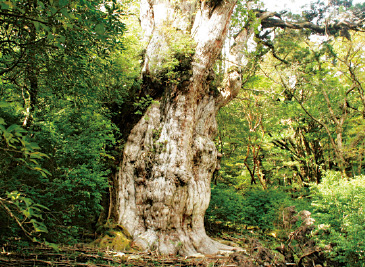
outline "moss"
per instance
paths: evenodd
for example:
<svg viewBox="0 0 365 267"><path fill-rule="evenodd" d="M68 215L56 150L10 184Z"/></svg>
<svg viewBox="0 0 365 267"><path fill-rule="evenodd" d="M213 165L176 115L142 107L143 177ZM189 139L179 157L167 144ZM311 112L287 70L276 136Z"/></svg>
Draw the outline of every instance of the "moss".
<svg viewBox="0 0 365 267"><path fill-rule="evenodd" d="M130 234L126 228L119 224L117 226L119 230L123 232L122 233L129 239L132 239L132 235Z"/></svg>
<svg viewBox="0 0 365 267"><path fill-rule="evenodd" d="M112 230L108 232L108 233L94 241L94 245L99 247L101 248L105 248L112 249L116 251L121 251L130 250L131 248L131 239L126 236L122 231Z"/></svg>
<svg viewBox="0 0 365 267"><path fill-rule="evenodd" d="M98 239L93 242L93 246L94 245L101 248L105 248L112 249L117 251L121 251L130 250L131 247L132 237L126 228L118 224L108 223L98 228L97 232L101 233L101 235Z"/></svg>
<svg viewBox="0 0 365 267"><path fill-rule="evenodd" d="M159 57L156 59L163 59L151 64L150 69L153 69L153 76L154 82L159 82L163 84L178 84L187 78L182 77L187 75L188 79L192 74L191 69L192 68L191 64L193 57L195 53L195 48L196 44L189 34L187 34L175 28L170 25L166 25L160 29L160 33L166 43L166 46L163 51L160 51L160 54L163 54L163 57Z"/></svg>

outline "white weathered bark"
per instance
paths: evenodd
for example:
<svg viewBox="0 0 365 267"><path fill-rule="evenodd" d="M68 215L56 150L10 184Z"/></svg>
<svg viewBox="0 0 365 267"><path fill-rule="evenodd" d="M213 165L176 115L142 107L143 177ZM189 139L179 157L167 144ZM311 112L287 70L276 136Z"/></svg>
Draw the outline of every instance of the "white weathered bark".
<svg viewBox="0 0 365 267"><path fill-rule="evenodd" d="M163 97L151 105L142 118L135 126L131 132L125 147L123 158L119 173L115 177L115 187L117 194L115 198L114 211L117 222L125 227L133 237L136 244L142 248L156 250L163 254L177 254L188 255L198 253L210 254L230 248L214 241L207 236L204 227L204 214L209 205L211 176L217 165L217 151L213 139L217 127L215 117L217 111L222 105L222 98L218 98L210 91L208 77L214 63L222 48L232 12L236 2L231 0L217 1L162 1L143 0L141 4L141 22L145 32L145 41L148 42L143 70L144 87L148 88L152 82L154 90L161 90ZM195 45L195 53L190 60L191 68L181 77L177 77L179 84L165 80L159 84L159 79L164 79L163 65L167 51L171 51L171 38L170 33L181 32L190 37ZM227 95L230 87L237 91L240 86L240 78L237 71L230 79L230 85L224 89ZM213 7L212 2L218 4Z"/></svg>

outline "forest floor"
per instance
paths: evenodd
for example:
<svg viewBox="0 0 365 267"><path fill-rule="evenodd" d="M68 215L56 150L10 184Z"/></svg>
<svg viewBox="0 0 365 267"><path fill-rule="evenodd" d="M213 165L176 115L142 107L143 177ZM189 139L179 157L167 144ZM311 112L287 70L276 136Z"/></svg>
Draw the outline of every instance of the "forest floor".
<svg viewBox="0 0 365 267"><path fill-rule="evenodd" d="M229 255L199 255L188 257L182 257L160 256L153 253L129 252L131 251L121 252L117 252L94 248L87 245L80 245L72 247L60 247L58 252L54 249L40 246L26 249L10 249L2 248L0 255L0 266L60 266L88 266L92 267L97 266L182 266L199 266L203 267L207 266L238 266Z"/></svg>
<svg viewBox="0 0 365 267"><path fill-rule="evenodd" d="M240 246L245 252L216 255L206 255L198 254L189 257L175 256L160 256L153 252L145 252L131 251L117 252L105 249L96 248L88 244L80 244L73 246L59 246L57 250L45 246L25 247L5 246L1 248L0 255L0 266L55 266L59 267L64 266L89 266L91 267L102 266L191 266L210 267L223 266L227 267L242 266L248 267L253 266L284 266L276 263L280 260L271 251L261 246L258 240L241 237L237 238L226 234L225 237L218 240L229 245Z"/></svg>

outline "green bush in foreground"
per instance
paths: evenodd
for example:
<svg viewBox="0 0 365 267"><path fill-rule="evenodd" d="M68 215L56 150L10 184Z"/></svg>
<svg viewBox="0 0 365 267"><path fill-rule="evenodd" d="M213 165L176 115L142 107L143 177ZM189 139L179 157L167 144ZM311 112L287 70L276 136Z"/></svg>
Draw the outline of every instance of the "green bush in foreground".
<svg viewBox="0 0 365 267"><path fill-rule="evenodd" d="M359 176L352 179L343 178L340 173L332 172L327 172L323 179L322 184L311 186L314 210L313 216L316 220L319 230L317 237L323 245L331 244L333 248L330 253L330 257L338 261L353 267L361 266L365 266L365 216L364 212L365 204L365 176Z"/></svg>

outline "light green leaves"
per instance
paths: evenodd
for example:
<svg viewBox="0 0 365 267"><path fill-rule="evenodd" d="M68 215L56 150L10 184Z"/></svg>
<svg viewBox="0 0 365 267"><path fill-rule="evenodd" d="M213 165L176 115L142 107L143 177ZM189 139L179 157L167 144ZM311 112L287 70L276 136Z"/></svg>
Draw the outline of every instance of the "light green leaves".
<svg viewBox="0 0 365 267"><path fill-rule="evenodd" d="M6 128L0 128L0 134L2 134L2 137L7 147L16 148L16 145L20 143L21 143L21 139L23 135L26 131L21 127L19 125L13 124L12 125L5 129Z"/></svg>
<svg viewBox="0 0 365 267"><path fill-rule="evenodd" d="M341 262L348 264L347 266L361 266L365 259L365 245L363 241L365 238L365 177L360 175L351 179L346 179L338 172L328 171L325 174L321 184L317 185L312 185L311 190L312 191L313 205L315 211L314 216L318 225L316 238L320 241L322 245L333 244L332 257ZM326 228L322 227L326 224Z"/></svg>
<svg viewBox="0 0 365 267"><path fill-rule="evenodd" d="M103 35L105 32L105 28L104 24L100 23L101 24L97 24L95 27L96 34L97 32L99 35Z"/></svg>
<svg viewBox="0 0 365 267"><path fill-rule="evenodd" d="M17 191L7 192L7 200L0 198L3 206L4 206L6 202L6 210L11 213L13 218L17 220L17 222L22 229L28 236L32 236L33 234L42 233L48 233L48 230L46 226L42 221L43 219L42 214L44 211L49 209L43 205L34 202L32 199ZM32 230L28 232L26 229L28 223L32 226Z"/></svg>
<svg viewBox="0 0 365 267"><path fill-rule="evenodd" d="M14 7L14 5L13 1L2 1L4 0L0 1L0 3L1 9L6 10L8 10Z"/></svg>
<svg viewBox="0 0 365 267"><path fill-rule="evenodd" d="M0 101L0 108L6 108L10 107L10 103L4 101Z"/></svg>
<svg viewBox="0 0 365 267"><path fill-rule="evenodd" d="M142 115L145 110L149 107L153 100L153 98L148 95L145 97L137 97L136 101L133 105L135 109L136 110L134 114L138 115Z"/></svg>

